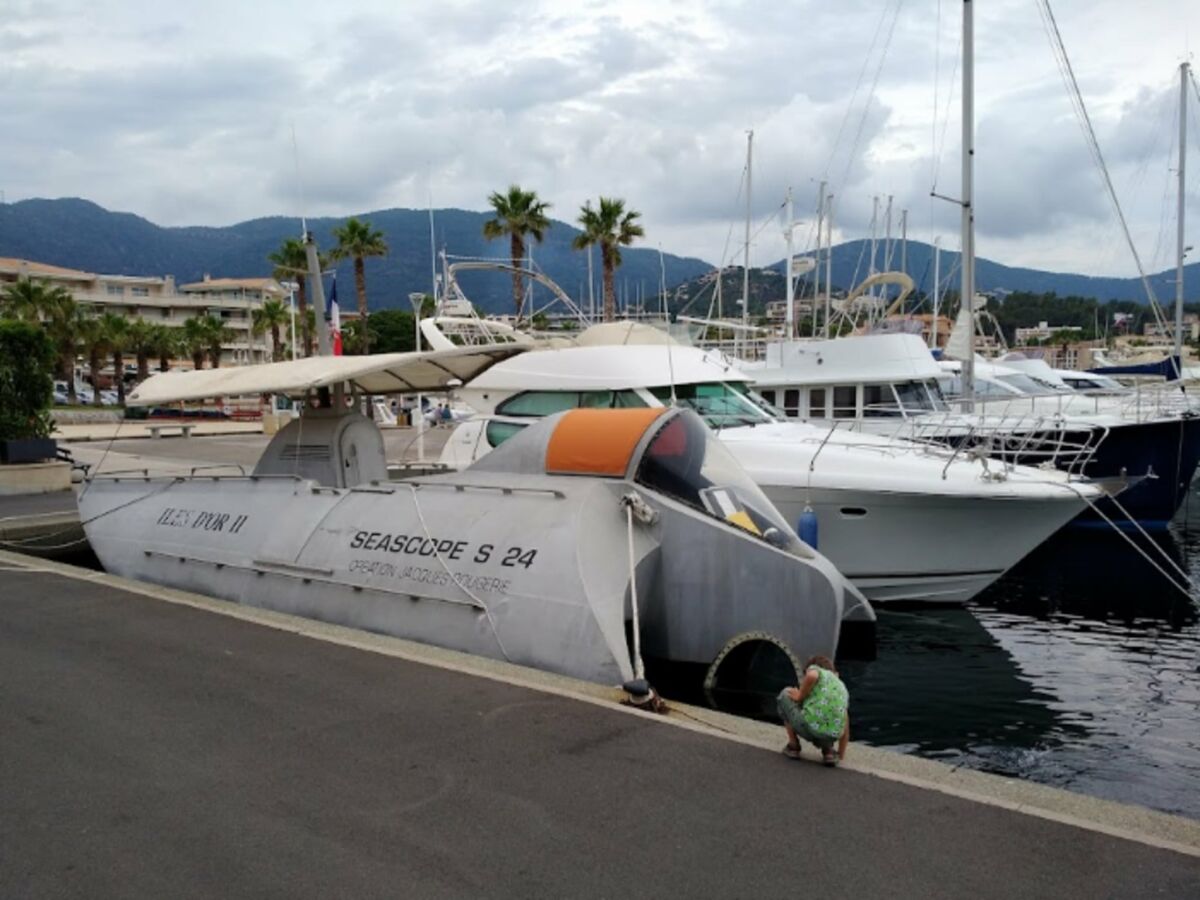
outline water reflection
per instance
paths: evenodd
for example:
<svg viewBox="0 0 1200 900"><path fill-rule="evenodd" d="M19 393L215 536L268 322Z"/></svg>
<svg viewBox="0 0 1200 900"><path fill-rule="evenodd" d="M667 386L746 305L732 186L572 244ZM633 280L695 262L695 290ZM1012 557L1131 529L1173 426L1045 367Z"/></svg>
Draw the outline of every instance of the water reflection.
<svg viewBox="0 0 1200 900"><path fill-rule="evenodd" d="M851 691L855 739L929 756L950 757L961 763L997 771L1008 771L1013 756L1031 748L1047 749L1078 728L1062 720L1054 696L1025 675L1013 657L968 609L928 609L880 613L878 658L870 662L844 661L838 665Z"/></svg>
<svg viewBox="0 0 1200 900"><path fill-rule="evenodd" d="M1200 818L1200 605L1174 588L1121 537L1111 532L1064 532L1039 549L965 610L927 610L880 614L878 660L841 665L852 691L856 737L877 745ZM1200 582L1200 523L1189 522L1154 542L1195 581Z"/></svg>

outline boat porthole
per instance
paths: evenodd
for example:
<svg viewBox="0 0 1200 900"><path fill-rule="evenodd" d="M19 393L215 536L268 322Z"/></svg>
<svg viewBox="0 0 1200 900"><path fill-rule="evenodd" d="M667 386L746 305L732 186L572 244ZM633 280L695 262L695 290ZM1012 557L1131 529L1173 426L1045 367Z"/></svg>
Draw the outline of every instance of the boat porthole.
<svg viewBox="0 0 1200 900"><path fill-rule="evenodd" d="M844 507L840 509L841 515L846 518L858 518L865 517L868 513L867 509L860 507Z"/></svg>

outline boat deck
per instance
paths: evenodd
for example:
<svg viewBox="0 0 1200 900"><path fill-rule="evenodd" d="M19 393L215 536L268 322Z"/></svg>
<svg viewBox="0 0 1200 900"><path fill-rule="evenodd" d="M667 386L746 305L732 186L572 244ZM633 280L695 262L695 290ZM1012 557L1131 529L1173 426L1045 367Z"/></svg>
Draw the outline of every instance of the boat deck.
<svg viewBox="0 0 1200 900"><path fill-rule="evenodd" d="M854 747L849 767L838 770L790 761L762 744L763 727L697 715L663 720L617 707L606 690L493 664L383 638L137 585L78 569L0 553L0 715L5 723L0 772L0 896L746 896L751 895L993 897L1195 896L1200 894L1200 824L1062 793L1062 810L1030 815L873 771L873 760L892 755ZM1086 818L1092 808L1105 811L1095 829L1053 820ZM972 773L976 785L1007 781Z"/></svg>

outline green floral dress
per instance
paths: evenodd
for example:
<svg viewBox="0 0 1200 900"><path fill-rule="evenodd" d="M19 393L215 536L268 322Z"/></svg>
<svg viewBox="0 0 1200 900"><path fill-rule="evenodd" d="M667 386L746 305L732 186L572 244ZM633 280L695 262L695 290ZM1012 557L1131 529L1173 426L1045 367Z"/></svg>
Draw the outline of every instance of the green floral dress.
<svg viewBox="0 0 1200 900"><path fill-rule="evenodd" d="M818 672L818 680L804 701L801 710L801 717L808 730L814 735L831 738L838 738L844 729L848 705L848 691L845 685L836 674L820 667L814 666L809 669Z"/></svg>

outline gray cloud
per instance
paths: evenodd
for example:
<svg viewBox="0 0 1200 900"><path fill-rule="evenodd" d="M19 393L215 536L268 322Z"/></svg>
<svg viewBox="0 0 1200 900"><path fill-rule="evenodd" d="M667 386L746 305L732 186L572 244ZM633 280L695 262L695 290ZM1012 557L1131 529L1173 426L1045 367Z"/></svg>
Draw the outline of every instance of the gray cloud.
<svg viewBox="0 0 1200 900"><path fill-rule="evenodd" d="M895 194L895 209L908 208L913 236L957 232L956 208L930 202L934 50L940 58L939 109L952 112L939 170L939 190L957 194L958 137L956 105L945 103L957 46L957 8L945 3L940 27L933 10L904 5L884 57L883 42L896 2L598 3L487 4L469 1L415 5L367 1L351 10L308 4L214 0L202 14L150 4L133 10L117 0L61 3L9 2L0 35L0 115L8 128L0 155L8 197L80 195L169 224L219 224L275 213L343 214L381 207L439 205L481 208L489 191L515 181L538 190L567 221L584 201L602 193L623 196L644 213L650 243L716 260L743 212L738 195L747 128L755 128L755 261L766 262L784 252L776 215L787 185L795 186L797 213L810 216L820 178L832 180L841 237L867 234L873 194ZM1088 246L1111 246L1111 215L1055 74L1036 15L1028 3L1003 0L980 10L977 201L981 239L1026 263L1129 271L1113 252L1089 262ZM1183 28L1153 2L1118 29L1116 0L1098 0L1100 7L1059 12L1067 38L1087 32L1077 49L1080 75L1118 185L1141 241L1163 247L1163 192L1173 124L1168 63L1154 79L1137 44L1161 54L1163 37ZM300 175L292 159L291 124L299 141Z"/></svg>

